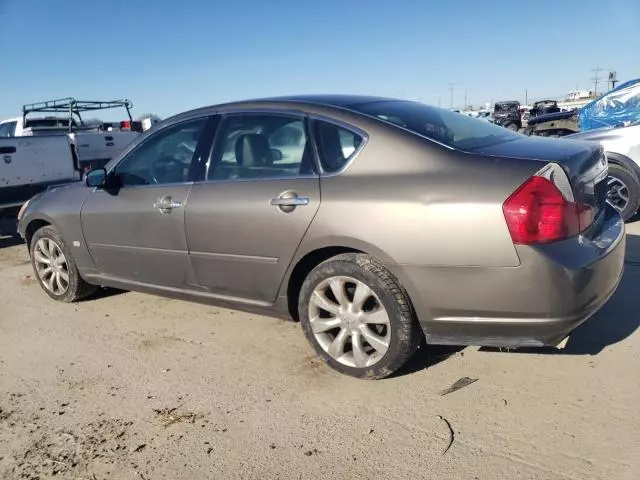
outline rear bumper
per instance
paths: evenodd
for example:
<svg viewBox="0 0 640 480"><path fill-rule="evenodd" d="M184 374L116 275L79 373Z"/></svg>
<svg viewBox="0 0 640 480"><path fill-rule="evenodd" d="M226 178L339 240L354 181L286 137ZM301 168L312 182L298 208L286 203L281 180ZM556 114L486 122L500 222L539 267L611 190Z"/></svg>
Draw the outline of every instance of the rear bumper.
<svg viewBox="0 0 640 480"><path fill-rule="evenodd" d="M434 344L495 346L500 347L547 346L556 345L574 329L599 310L614 293L623 273L625 245L624 224L618 214L609 209L594 234L578 236L561 242L533 247L518 246L517 250L522 264L517 267L398 267L396 274L407 287L428 342Z"/></svg>

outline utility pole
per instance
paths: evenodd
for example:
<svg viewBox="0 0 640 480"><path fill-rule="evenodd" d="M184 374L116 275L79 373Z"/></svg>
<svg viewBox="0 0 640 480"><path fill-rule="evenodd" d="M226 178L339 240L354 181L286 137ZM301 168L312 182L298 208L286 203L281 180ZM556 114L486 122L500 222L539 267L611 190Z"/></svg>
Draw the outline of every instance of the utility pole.
<svg viewBox="0 0 640 480"><path fill-rule="evenodd" d="M453 108L454 104L454 84L449 82L448 87L450 95L450 108Z"/></svg>
<svg viewBox="0 0 640 480"><path fill-rule="evenodd" d="M610 70L608 74L608 89L613 89L616 87L616 83L618 83L617 77L617 73L616 71L612 71Z"/></svg>
<svg viewBox="0 0 640 480"><path fill-rule="evenodd" d="M594 72L594 76L590 80L594 82L594 96L597 97L598 89L598 84L600 80L599 72L603 70L602 68L598 67L591 69L591 71Z"/></svg>
<svg viewBox="0 0 640 480"><path fill-rule="evenodd" d="M525 105L528 105L528 89L525 89Z"/></svg>
<svg viewBox="0 0 640 480"><path fill-rule="evenodd" d="M467 108L467 91L465 91L464 104L464 109L466 112Z"/></svg>

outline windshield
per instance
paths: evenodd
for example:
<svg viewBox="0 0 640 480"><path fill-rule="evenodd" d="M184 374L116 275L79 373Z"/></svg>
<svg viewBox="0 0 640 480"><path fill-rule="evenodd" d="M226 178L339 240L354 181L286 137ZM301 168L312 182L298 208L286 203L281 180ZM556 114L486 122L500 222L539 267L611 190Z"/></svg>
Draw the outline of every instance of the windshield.
<svg viewBox="0 0 640 480"><path fill-rule="evenodd" d="M498 113L515 111L518 109L519 105L516 103L503 103L501 104L495 104L494 109L495 112Z"/></svg>
<svg viewBox="0 0 640 480"><path fill-rule="evenodd" d="M411 101L382 101L355 105L349 107L354 110L402 127L430 139L455 149L466 151L470 151L496 144L519 139L520 135L502 127L466 115Z"/></svg>

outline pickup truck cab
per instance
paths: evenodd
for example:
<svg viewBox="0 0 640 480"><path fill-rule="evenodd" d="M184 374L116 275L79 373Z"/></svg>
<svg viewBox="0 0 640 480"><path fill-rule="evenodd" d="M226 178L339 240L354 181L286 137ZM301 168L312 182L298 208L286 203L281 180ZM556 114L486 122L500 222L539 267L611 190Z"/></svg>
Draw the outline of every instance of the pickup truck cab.
<svg viewBox="0 0 640 480"><path fill-rule="evenodd" d="M23 116L0 121L0 211L18 206L35 194L51 186L80 180L84 172L94 168L102 167L134 140L142 130L142 123L133 121L130 112L131 102L127 100L108 102L90 102L62 99L23 106ZM83 112L115 108L125 108L128 119L120 122L86 124L81 115ZM43 114L66 112L66 116L32 116L37 112Z"/></svg>

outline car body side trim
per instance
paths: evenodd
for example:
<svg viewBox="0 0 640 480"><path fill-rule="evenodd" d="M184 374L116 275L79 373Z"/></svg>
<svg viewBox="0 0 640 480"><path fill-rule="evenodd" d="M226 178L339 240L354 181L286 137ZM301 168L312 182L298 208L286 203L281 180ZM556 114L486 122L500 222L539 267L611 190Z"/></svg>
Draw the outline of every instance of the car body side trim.
<svg viewBox="0 0 640 480"><path fill-rule="evenodd" d="M210 257L233 261L246 261L264 263L271 263L275 264L278 263L279 259L275 257L270 257L258 256L235 254L222 253L202 252L198 252L192 251L188 253L192 256Z"/></svg>
<svg viewBox="0 0 640 480"><path fill-rule="evenodd" d="M166 249L150 247L133 246L117 245L111 244L89 243L87 245L90 247L105 248L109 248L125 250L137 250L153 252L168 253L175 253L184 255L186 252L183 250Z"/></svg>

